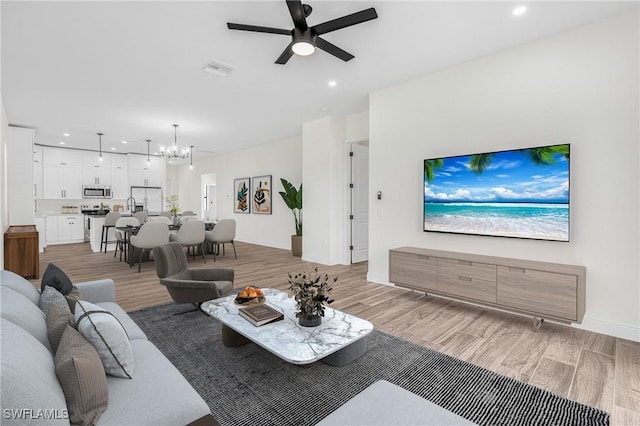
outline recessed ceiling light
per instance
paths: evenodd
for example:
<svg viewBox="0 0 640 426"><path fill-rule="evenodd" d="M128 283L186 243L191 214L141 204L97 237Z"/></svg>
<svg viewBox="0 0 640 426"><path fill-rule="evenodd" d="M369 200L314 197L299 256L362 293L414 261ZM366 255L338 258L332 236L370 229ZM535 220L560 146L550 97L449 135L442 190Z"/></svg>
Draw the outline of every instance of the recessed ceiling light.
<svg viewBox="0 0 640 426"><path fill-rule="evenodd" d="M326 111L329 109L327 107L323 107L322 106L321 111Z"/></svg>
<svg viewBox="0 0 640 426"><path fill-rule="evenodd" d="M63 145L66 143L64 141L60 141L59 144Z"/></svg>
<svg viewBox="0 0 640 426"><path fill-rule="evenodd" d="M527 10L526 6L520 6L513 9L512 14L515 16L519 16L524 14Z"/></svg>
<svg viewBox="0 0 640 426"><path fill-rule="evenodd" d="M114 147L111 148L112 151L116 151L116 148Z"/></svg>
<svg viewBox="0 0 640 426"><path fill-rule="evenodd" d="M127 144L127 141L126 140L122 140L122 141L123 144Z"/></svg>
<svg viewBox="0 0 640 426"><path fill-rule="evenodd" d="M63 136L68 137L71 135L68 133L63 133Z"/></svg>
<svg viewBox="0 0 640 426"><path fill-rule="evenodd" d="M328 82L328 86L331 87L335 87L337 84L338 83L334 80L332 80Z"/></svg>

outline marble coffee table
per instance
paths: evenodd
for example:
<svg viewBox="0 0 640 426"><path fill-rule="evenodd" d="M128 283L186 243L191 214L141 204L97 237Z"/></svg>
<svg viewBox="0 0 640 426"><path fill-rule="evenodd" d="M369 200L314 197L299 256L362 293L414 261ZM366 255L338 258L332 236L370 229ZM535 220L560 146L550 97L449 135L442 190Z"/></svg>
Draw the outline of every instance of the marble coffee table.
<svg viewBox="0 0 640 426"><path fill-rule="evenodd" d="M239 315L238 311L241 306L234 304L235 295L209 301L202 304L200 309L221 322L223 343L227 346L235 346L252 341L287 362L300 365L309 364L319 360L332 365L344 365L363 355L367 347L367 336L374 328L370 322L341 311L327 307L321 325L314 327L301 327L296 316L295 300L288 297L287 293L273 289L263 289L266 299L265 303L284 314L283 320L257 327Z"/></svg>

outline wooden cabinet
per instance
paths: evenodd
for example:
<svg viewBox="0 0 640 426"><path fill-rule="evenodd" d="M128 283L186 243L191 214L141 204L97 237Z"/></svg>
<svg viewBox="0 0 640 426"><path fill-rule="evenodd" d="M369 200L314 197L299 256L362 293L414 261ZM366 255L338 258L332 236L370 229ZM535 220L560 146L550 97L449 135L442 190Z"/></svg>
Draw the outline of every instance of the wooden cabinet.
<svg viewBox="0 0 640 426"><path fill-rule="evenodd" d="M39 278L38 232L35 225L24 225L22 226L10 226L4 234L4 268L17 274L27 278Z"/></svg>
<svg viewBox="0 0 640 426"><path fill-rule="evenodd" d="M547 318L563 322L581 322L584 316L586 296L586 267L579 266L433 250L410 247L389 250L389 281L399 286L471 302L541 318Z"/></svg>

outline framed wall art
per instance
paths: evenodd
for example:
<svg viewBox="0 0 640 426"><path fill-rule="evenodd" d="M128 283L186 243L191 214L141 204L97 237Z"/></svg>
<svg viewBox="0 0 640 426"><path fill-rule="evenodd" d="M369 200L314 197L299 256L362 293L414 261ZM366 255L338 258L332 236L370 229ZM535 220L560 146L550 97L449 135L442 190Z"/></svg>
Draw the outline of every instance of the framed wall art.
<svg viewBox="0 0 640 426"><path fill-rule="evenodd" d="M250 213L251 207L250 197L251 195L251 179L247 177L248 178L240 178L234 179L234 213L243 213L247 214Z"/></svg>
<svg viewBox="0 0 640 426"><path fill-rule="evenodd" d="M272 193L271 189L272 185L272 175L266 175L264 176L252 177L252 188L253 192L252 199L252 212L256 214L272 214Z"/></svg>

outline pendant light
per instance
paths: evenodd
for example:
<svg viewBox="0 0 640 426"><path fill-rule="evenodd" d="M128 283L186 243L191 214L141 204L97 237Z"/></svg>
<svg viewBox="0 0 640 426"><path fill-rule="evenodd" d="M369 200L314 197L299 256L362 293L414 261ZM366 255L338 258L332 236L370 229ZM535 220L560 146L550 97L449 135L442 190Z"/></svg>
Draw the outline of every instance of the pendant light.
<svg viewBox="0 0 640 426"><path fill-rule="evenodd" d="M102 138L103 133L97 133L97 134L99 137L99 162L103 162L102 149L101 136Z"/></svg>
<svg viewBox="0 0 640 426"><path fill-rule="evenodd" d="M188 148L179 149L177 142L177 128L180 126L177 124L173 124L174 130L174 144L168 147L160 146L161 155L169 158L170 160L174 158L179 158L186 159L189 154Z"/></svg>
<svg viewBox="0 0 640 426"><path fill-rule="evenodd" d="M150 142L152 141L147 139L146 141L148 145L147 152L147 160L146 164L148 168L149 167L151 166L150 157Z"/></svg>
<svg viewBox="0 0 640 426"><path fill-rule="evenodd" d="M192 144L190 147L190 170L193 170L193 150L194 146Z"/></svg>

